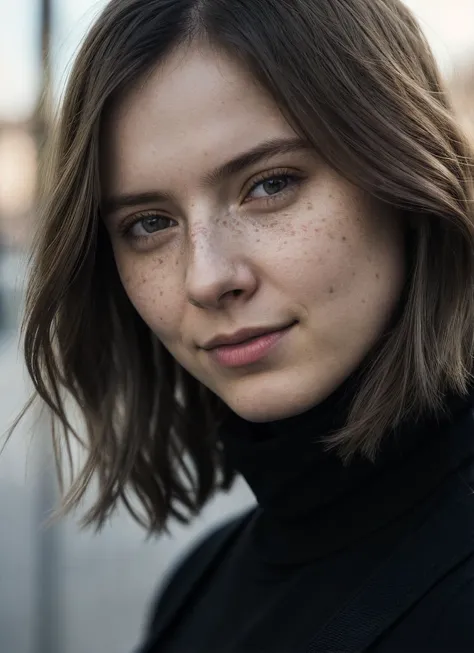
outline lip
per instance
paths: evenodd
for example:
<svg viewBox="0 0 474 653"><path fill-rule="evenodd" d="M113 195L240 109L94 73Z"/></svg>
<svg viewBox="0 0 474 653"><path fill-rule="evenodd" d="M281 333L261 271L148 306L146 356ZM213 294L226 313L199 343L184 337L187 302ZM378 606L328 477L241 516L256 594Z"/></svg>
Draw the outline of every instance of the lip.
<svg viewBox="0 0 474 653"><path fill-rule="evenodd" d="M226 336L217 336L208 342L203 349L207 350L214 360L219 364L225 367L238 367L248 365L259 361L267 355L279 342L296 323L296 321L281 327L268 327L253 329L244 329Z"/></svg>
<svg viewBox="0 0 474 653"><path fill-rule="evenodd" d="M248 328L241 329L229 335L219 335L213 338L205 344L202 348L206 350L211 350L215 348L223 346L238 345L263 335L278 332L291 325L285 324L287 325L272 327L268 326L264 327Z"/></svg>

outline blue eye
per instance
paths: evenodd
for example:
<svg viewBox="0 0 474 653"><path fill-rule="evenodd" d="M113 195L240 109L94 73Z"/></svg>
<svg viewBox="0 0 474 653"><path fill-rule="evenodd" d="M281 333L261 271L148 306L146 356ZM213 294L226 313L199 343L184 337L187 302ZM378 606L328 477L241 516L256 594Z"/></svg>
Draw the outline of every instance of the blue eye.
<svg viewBox="0 0 474 653"><path fill-rule="evenodd" d="M129 232L133 237L145 237L148 235L153 234L171 227L174 225L174 220L165 216L164 216L154 214L142 217L139 219L130 227Z"/></svg>
<svg viewBox="0 0 474 653"><path fill-rule="evenodd" d="M288 183L288 178L284 176L277 177L271 178L259 183L253 190L253 193L256 194L257 189L260 188L267 195L272 195L282 191L287 187Z"/></svg>
<svg viewBox="0 0 474 653"><path fill-rule="evenodd" d="M275 174L255 183L248 194L246 199L270 199L284 193L289 190L300 181L300 178L294 175L284 174Z"/></svg>

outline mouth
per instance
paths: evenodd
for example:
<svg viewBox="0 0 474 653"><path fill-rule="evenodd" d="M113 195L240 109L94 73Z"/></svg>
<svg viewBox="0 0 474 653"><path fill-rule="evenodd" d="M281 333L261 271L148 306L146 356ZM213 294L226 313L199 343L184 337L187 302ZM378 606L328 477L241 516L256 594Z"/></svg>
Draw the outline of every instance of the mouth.
<svg viewBox="0 0 474 653"><path fill-rule="evenodd" d="M201 348L209 351L219 347L245 344L257 338L284 330L297 323L294 320L292 323L281 326L269 327L246 328L237 331L232 334L224 335L219 335L213 338L205 344Z"/></svg>
<svg viewBox="0 0 474 653"><path fill-rule="evenodd" d="M234 334L218 336L211 340L203 347L219 365L226 367L238 367L248 365L262 360L286 335L298 322L294 321L292 323L277 327L266 327L254 329L245 329L235 332Z"/></svg>

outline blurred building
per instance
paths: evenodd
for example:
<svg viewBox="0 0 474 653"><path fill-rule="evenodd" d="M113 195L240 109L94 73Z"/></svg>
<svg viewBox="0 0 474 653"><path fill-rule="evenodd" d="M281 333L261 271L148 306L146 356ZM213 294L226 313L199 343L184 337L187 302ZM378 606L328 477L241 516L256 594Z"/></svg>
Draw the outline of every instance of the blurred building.
<svg viewBox="0 0 474 653"><path fill-rule="evenodd" d="M449 82L455 108L462 126L468 137L474 146L474 55L471 60L468 60L461 65L457 67Z"/></svg>
<svg viewBox="0 0 474 653"><path fill-rule="evenodd" d="M29 123L0 123L0 232L5 245L24 247L28 243L33 225L33 210L35 195L37 159L35 140Z"/></svg>

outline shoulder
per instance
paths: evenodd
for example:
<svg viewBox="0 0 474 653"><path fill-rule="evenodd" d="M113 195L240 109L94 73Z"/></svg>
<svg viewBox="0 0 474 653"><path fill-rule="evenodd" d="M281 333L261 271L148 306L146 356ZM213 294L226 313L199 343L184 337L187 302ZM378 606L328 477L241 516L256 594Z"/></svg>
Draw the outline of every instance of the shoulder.
<svg viewBox="0 0 474 653"><path fill-rule="evenodd" d="M458 474L464 493L461 499L456 494L456 500L448 504L449 513L443 523L444 529L439 531L438 542L432 542L431 547L446 550L447 561L451 561L449 570L422 600L418 614L420 631L425 633L425 641L430 642L430 650L461 653L474 651L474 496L472 488L472 477L474 473L474 467L470 465L463 472Z"/></svg>
<svg viewBox="0 0 474 653"><path fill-rule="evenodd" d="M474 565L470 563L470 573L465 575L456 587L449 595L442 609L439 613L431 635L436 649L457 652L474 651Z"/></svg>
<svg viewBox="0 0 474 653"><path fill-rule="evenodd" d="M161 599L170 598L173 594L183 582L189 582L190 572L203 571L207 564L211 562L232 535L234 533L239 530L239 526L243 523L249 513L244 513L225 521L212 526L194 542L188 546L173 566L165 578L162 586Z"/></svg>
<svg viewBox="0 0 474 653"><path fill-rule="evenodd" d="M375 650L386 653L405 651L412 653L472 653L474 649L474 553L440 582L426 595L422 598L412 611L400 621Z"/></svg>
<svg viewBox="0 0 474 653"><path fill-rule="evenodd" d="M186 548L184 552L173 565L161 584L156 597L152 603L151 609L149 614L147 630L152 630L165 611L173 611L182 599L202 577L226 546L240 530L255 509L250 509L232 518L212 527L194 543Z"/></svg>

